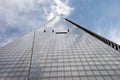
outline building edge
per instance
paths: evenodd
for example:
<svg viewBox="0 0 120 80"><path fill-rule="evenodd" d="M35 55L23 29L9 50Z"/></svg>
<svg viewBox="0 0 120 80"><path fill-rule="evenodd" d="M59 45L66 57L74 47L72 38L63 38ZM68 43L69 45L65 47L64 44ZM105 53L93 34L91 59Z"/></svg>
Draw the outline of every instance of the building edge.
<svg viewBox="0 0 120 80"><path fill-rule="evenodd" d="M94 37L106 44L111 47L120 52L120 45L112 41L101 36L83 27L72 21L66 18L65 19L65 20L71 23L79 28L83 30Z"/></svg>

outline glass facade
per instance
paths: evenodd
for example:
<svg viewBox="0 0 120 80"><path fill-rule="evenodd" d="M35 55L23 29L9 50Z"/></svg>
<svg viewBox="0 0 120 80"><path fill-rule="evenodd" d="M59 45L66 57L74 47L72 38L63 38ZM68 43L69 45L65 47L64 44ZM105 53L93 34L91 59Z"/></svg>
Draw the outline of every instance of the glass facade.
<svg viewBox="0 0 120 80"><path fill-rule="evenodd" d="M52 80L120 80L120 52L112 48L91 35L72 24L62 18L57 16L46 24L30 33L0 48L0 80Z"/></svg>
<svg viewBox="0 0 120 80"><path fill-rule="evenodd" d="M22 37L0 48L0 80L27 80L28 78L29 69L30 65L30 59L31 51L33 36L33 32L29 33L29 34Z"/></svg>

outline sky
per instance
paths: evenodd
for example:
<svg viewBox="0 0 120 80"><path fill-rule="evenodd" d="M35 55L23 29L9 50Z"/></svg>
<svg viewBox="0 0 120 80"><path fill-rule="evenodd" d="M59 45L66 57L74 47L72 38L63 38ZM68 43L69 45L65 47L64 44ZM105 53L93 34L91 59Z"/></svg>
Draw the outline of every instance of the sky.
<svg viewBox="0 0 120 80"><path fill-rule="evenodd" d="M45 23L54 17L58 15L60 15L71 20L92 31L110 40L119 44L120 44L120 9L119 9L120 7L119 2L120 4L120 0L0 0L0 46L2 46L18 38L23 35L27 34L29 32Z"/></svg>

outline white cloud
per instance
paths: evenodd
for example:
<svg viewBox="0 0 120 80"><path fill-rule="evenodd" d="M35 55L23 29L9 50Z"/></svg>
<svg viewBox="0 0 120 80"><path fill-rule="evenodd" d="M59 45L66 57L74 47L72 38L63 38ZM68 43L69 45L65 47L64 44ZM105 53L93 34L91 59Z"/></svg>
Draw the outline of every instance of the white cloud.
<svg viewBox="0 0 120 80"><path fill-rule="evenodd" d="M120 45L120 37L118 36L120 36L119 32L120 33L119 29L120 31L120 26L119 28L120 24L119 22L117 25L111 25L108 33L109 35L108 36L110 40L115 42ZM117 28L118 29L115 28L116 26Z"/></svg>
<svg viewBox="0 0 120 80"><path fill-rule="evenodd" d="M30 31L34 28L38 27L39 26L48 20L49 20L55 16L58 15L62 15L66 17L69 16L73 9L73 8L70 7L69 4L70 1L68 0L0 0L0 25L1 23L0 30L0 37L3 37L4 35L4 38L0 39L0 44L4 43L1 41L4 40L5 42L9 41L15 37L20 36L18 35L14 36L10 36L6 35L6 32L9 30L7 29L16 28L21 31L21 34Z"/></svg>
<svg viewBox="0 0 120 80"><path fill-rule="evenodd" d="M112 4L108 6L108 4L106 7L106 4L104 9L101 9L104 11L101 11L100 15L102 16L93 22L95 23L92 25L96 28L93 30L97 33L98 33L103 36L112 41L118 44L120 44L120 36L119 38L120 34L119 32L120 28L120 16L119 3L117 2L113 3Z"/></svg>
<svg viewBox="0 0 120 80"><path fill-rule="evenodd" d="M66 5L67 4L60 1L62 0L55 0L55 5L54 5L51 7L53 11L54 12L60 15L68 16L70 13L72 9L71 7L70 9L70 7Z"/></svg>
<svg viewBox="0 0 120 80"><path fill-rule="evenodd" d="M94 27L96 27L95 32L101 35L114 42L120 45L120 36L119 38L120 34L120 32L119 34L120 30L119 32L120 28L119 26L120 26L119 22L118 24L114 24L114 22L110 24L105 23L104 24L105 20L102 21L101 19L99 23L99 20L97 25L97 21L95 25L94 23ZM105 24L106 24L106 25L105 26Z"/></svg>

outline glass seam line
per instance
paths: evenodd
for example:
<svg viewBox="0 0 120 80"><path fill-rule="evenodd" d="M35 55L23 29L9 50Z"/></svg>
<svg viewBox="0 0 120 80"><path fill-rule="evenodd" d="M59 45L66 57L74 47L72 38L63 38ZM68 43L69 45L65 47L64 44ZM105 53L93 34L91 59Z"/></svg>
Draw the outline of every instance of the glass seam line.
<svg viewBox="0 0 120 80"><path fill-rule="evenodd" d="M33 53L34 45L35 39L35 35L36 29L33 34L33 39L31 51L30 61L30 65L29 69L28 73L29 71L28 76L28 80L30 80L30 74L32 61Z"/></svg>

